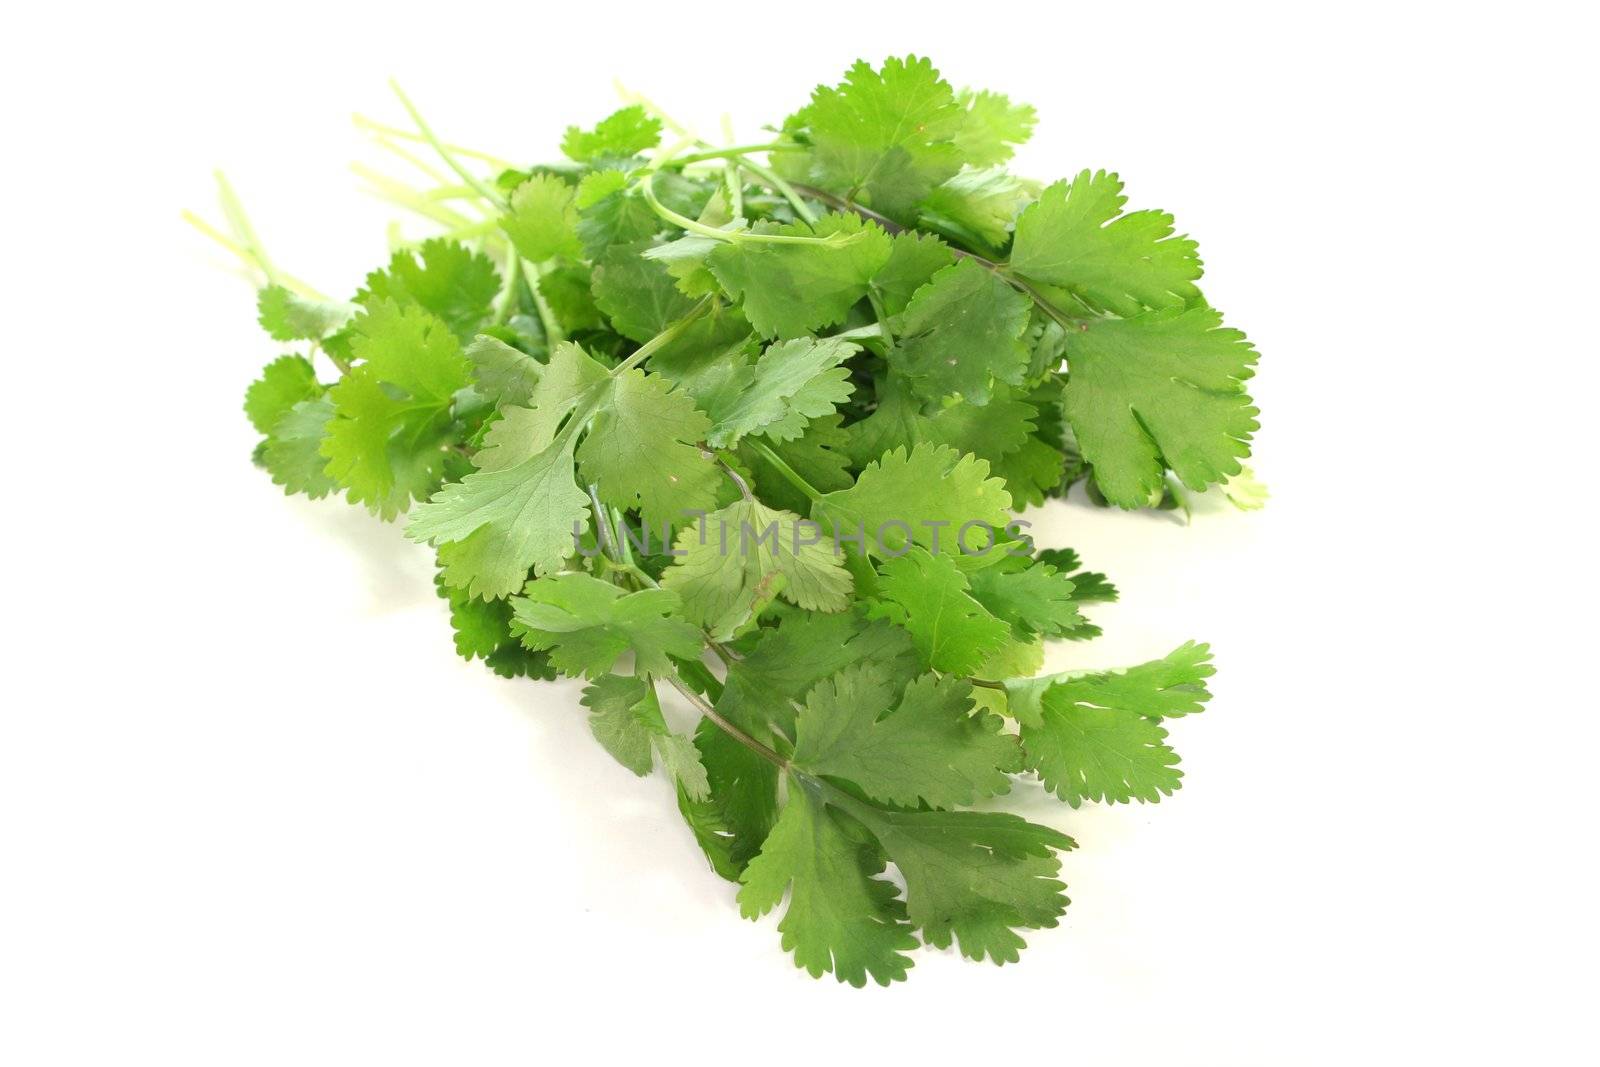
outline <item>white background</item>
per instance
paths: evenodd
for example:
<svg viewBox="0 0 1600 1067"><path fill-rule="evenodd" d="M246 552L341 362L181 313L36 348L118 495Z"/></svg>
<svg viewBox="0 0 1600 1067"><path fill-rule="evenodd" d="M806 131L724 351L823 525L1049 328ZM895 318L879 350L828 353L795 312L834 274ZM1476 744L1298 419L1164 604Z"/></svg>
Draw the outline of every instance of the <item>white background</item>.
<svg viewBox="0 0 1600 1067"><path fill-rule="evenodd" d="M112 6L11 12L4 59L6 438L12 465L1 526L10 574L0 751L0 1060L8 1064L508 1064L606 1059L952 1062L1008 1058L1087 1064L1575 1063L1593 1056L1594 957L1594 439L1597 261L1593 30L1571 5L1034 6L1010 1L979 5L402 5ZM348 123L352 110L400 119L384 80L394 74L448 137L530 162L553 155L562 127L611 110L615 76L714 136L724 110L748 139L856 59L929 53L953 82L995 88L1037 105L1041 124L1018 167L1046 179L1102 165L1124 174L1134 207L1164 206L1201 242L1208 296L1260 346L1258 469L1275 496L1256 516L1205 504L1192 524L1055 503L1035 517L1043 544L1072 544L1122 588L1101 642L1057 650L1052 666L1113 665L1150 658L1193 636L1213 642L1220 669L1210 710L1174 727L1189 778L1170 803L1073 812L1022 789L1021 809L1074 834L1068 918L1003 970L924 950L905 985L860 991L804 977L780 951L772 922L745 923L680 824L666 781L630 777L589 739L573 686L502 681L455 658L425 551L348 505L285 499L247 460L254 437L238 409L244 385L279 350L254 327L251 292L222 256L177 222L182 206L214 214L209 169L226 167L280 265L329 291L347 292L384 256L387 209L357 194L347 161L374 157Z"/></svg>

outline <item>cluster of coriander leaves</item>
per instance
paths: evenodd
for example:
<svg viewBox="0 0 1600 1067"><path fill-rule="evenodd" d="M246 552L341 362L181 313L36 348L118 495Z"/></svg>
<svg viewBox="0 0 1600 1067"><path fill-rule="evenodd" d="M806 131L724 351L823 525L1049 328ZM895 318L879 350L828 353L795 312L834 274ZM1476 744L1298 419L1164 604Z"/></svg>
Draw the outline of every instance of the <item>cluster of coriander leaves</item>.
<svg viewBox="0 0 1600 1067"><path fill-rule="evenodd" d="M664 147L662 118L638 104L564 137L561 164L473 168L482 155L442 144L412 108L420 132L461 180L399 199L449 228L447 236L400 247L348 303L330 301L272 268L224 186L236 242L266 271L258 318L271 337L303 348L270 363L246 395L246 413L263 436L255 458L288 493L343 495L435 547L458 652L507 676L581 677L595 738L636 774L665 767L693 836L751 918L788 903L778 928L800 967L858 985L904 978L918 940L977 959L1016 960L1023 930L1054 926L1067 904L1057 858L1072 839L1006 812L972 810L1031 773L1066 803L1159 801L1182 777L1161 721L1201 710L1212 670L1203 644L1127 670L1039 676L1045 641L1098 635L1079 608L1116 592L1071 553L1014 539L970 556L952 532L974 519L1000 531L1016 512L1085 479L1109 503L1138 508L1236 476L1256 421L1244 387L1255 353L1199 295L1197 250L1160 211L1127 212L1117 176L1092 171L1043 187L1004 169L1035 115L995 92L954 91L924 59L854 65L838 87L823 87L764 144L720 147L686 137ZM692 737L671 730L657 696L665 683L702 713ZM772 525L781 535L731 552L707 531ZM901 532L835 553L826 534L860 527Z"/></svg>

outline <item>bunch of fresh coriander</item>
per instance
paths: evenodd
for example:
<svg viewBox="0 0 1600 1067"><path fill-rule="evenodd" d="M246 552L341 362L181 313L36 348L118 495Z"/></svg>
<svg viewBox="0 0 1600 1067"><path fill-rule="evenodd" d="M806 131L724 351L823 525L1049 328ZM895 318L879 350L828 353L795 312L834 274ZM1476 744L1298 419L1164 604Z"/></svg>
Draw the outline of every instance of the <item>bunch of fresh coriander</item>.
<svg viewBox="0 0 1600 1067"><path fill-rule="evenodd" d="M262 438L254 458L289 493L342 494L435 548L458 653L506 676L581 677L594 737L632 772L666 769L688 828L752 919L783 905L782 942L804 969L858 985L903 979L918 941L1001 963L1018 959L1022 930L1054 926L1067 904L1057 855L1072 839L1008 813L968 810L1030 773L1067 803L1157 801L1181 781L1161 720L1202 710L1209 650L1192 643L1133 669L1040 676L1046 641L1098 635L1079 609L1116 592L1066 548L1035 548L1014 514L1085 480L1094 499L1127 508L1170 506L1219 481L1242 503L1253 495L1243 459L1258 414L1243 389L1256 353L1200 295L1197 249L1161 211L1125 212L1121 180L1103 170L1042 186L1004 168L1035 113L993 92L955 91L925 59L853 66L838 87L822 87L764 143L720 146L695 139L643 102L564 135L561 162L523 167L441 142L402 95L416 133L365 123L376 138L431 179L424 190L366 171L376 191L443 226L444 236L397 247L349 303L330 301L271 265L225 183L222 202L233 236L205 228L263 272L258 318L272 339L292 345L249 388L244 408ZM700 713L692 734L674 731L658 702L664 684Z"/></svg>

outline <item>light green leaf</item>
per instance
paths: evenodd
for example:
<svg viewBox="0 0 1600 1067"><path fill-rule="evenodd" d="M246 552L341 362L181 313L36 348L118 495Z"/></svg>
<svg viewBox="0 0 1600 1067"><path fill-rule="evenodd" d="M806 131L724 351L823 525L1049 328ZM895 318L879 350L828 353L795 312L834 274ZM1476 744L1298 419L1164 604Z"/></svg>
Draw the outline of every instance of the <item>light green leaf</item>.
<svg viewBox="0 0 1600 1067"><path fill-rule="evenodd" d="M611 671L620 655L632 651L639 670L666 675L674 669L668 656L698 657L704 640L698 631L679 617L683 609L677 594L663 589L646 589L626 594L620 587L577 571L529 581L521 596L511 600L516 628L526 647L549 651L552 663L565 674L597 677Z"/></svg>

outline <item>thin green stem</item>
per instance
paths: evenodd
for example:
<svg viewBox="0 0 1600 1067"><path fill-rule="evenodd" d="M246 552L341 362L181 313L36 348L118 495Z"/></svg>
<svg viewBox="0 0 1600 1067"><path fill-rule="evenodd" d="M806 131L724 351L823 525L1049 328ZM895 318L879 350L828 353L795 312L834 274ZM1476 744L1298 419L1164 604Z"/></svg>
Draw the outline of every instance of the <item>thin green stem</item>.
<svg viewBox="0 0 1600 1067"><path fill-rule="evenodd" d="M748 483L731 464L725 453L719 451L713 453L718 464L739 489L744 500L752 502L755 498Z"/></svg>
<svg viewBox="0 0 1600 1067"><path fill-rule="evenodd" d="M516 288L522 277L523 271L521 258L513 247L509 252L505 269L505 276L501 291L497 298L493 319L494 325L503 325L509 318L515 303Z"/></svg>
<svg viewBox="0 0 1600 1067"><path fill-rule="evenodd" d="M653 189L654 170L645 174L638 184L644 198L658 216L686 231L720 241L731 243L738 242L835 246L851 243L860 237L859 233L851 234L837 233L822 237L756 233L745 230L729 230L708 226L672 210L660 202Z"/></svg>
<svg viewBox="0 0 1600 1067"><path fill-rule="evenodd" d="M753 437L748 437L745 441L770 464L792 485L814 503L820 502L823 495L763 442Z"/></svg>
<svg viewBox="0 0 1600 1067"><path fill-rule="evenodd" d="M366 191L379 198L418 214L453 230L478 225L477 221L452 210L432 198L361 163L352 163L350 170L371 186Z"/></svg>
<svg viewBox="0 0 1600 1067"><path fill-rule="evenodd" d="M554 312L538 284L544 273L544 265L526 264L529 269L525 276L527 287L545 335L547 348L551 349L565 341L565 334ZM511 253L515 258L517 254L513 245Z"/></svg>
<svg viewBox="0 0 1600 1067"><path fill-rule="evenodd" d="M180 213L180 218L199 232L236 256L249 268L259 269L259 264L250 251L219 231L192 212L185 210ZM291 275L279 271L276 283L309 299L324 300L330 299L308 284Z"/></svg>
<svg viewBox="0 0 1600 1067"><path fill-rule="evenodd" d="M447 165L470 186L491 203L501 208L506 206L504 198L461 164L451 149L438 139L396 81L391 80L390 85L424 138Z"/></svg>
<svg viewBox="0 0 1600 1067"><path fill-rule="evenodd" d="M734 740L765 760L782 770L789 768L789 762L772 749L727 720L707 701L698 693L686 685L675 671L664 678L705 717Z"/></svg>
<svg viewBox="0 0 1600 1067"><path fill-rule="evenodd" d="M755 164L746 159L739 162L741 166L777 192L787 200L798 217L811 226L815 226L819 216L803 198L795 187L777 174L763 166Z"/></svg>
<svg viewBox="0 0 1600 1067"><path fill-rule="evenodd" d="M674 156L670 161L671 166L683 166L699 162L737 157L756 152L765 152L784 147L779 141L759 144L738 145L720 148L713 148L689 154Z"/></svg>
<svg viewBox="0 0 1600 1067"><path fill-rule="evenodd" d="M418 142L431 143L431 139L416 132L381 123L356 113L352 118L356 125L372 133ZM443 146L456 155L480 160L502 170L515 169L515 165L508 161L484 152L461 146L447 143Z"/></svg>
<svg viewBox="0 0 1600 1067"><path fill-rule="evenodd" d="M709 295L703 297L690 311L649 340L610 371L611 376L615 377L636 367L662 348L670 343L687 330L690 325L708 311L713 301L713 296Z"/></svg>
<svg viewBox="0 0 1600 1067"><path fill-rule="evenodd" d="M869 303L879 324L882 339L891 346L894 342L894 337L887 312L878 293L869 287L868 294Z"/></svg>
<svg viewBox="0 0 1600 1067"><path fill-rule="evenodd" d="M235 193L223 173L219 170L214 172L219 198L224 215L236 239L263 273L269 284L278 284L277 272L256 235Z"/></svg>

